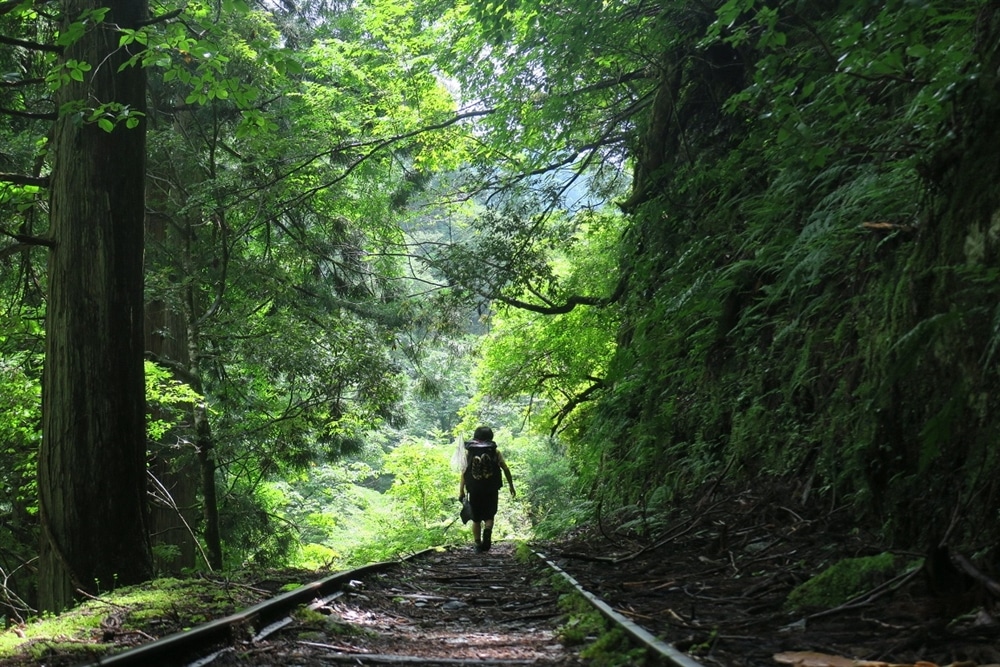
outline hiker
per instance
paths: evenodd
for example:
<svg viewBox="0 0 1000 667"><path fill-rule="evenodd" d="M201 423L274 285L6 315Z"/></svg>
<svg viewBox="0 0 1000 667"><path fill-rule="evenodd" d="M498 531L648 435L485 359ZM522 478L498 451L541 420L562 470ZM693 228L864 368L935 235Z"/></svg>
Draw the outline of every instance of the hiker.
<svg viewBox="0 0 1000 667"><path fill-rule="evenodd" d="M498 493L503 483L501 472L505 475L512 499L517 497L509 468L493 439L492 428L481 426L476 429L472 440L464 443L464 463L460 477L459 500L463 500L467 490L472 517L476 551L484 552L489 550L493 525L498 506Z"/></svg>

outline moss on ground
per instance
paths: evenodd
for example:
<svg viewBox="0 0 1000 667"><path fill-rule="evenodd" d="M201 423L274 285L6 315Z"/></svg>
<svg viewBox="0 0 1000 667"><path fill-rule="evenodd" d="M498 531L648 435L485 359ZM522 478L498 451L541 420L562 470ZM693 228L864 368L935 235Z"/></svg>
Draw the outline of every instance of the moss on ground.
<svg viewBox="0 0 1000 667"><path fill-rule="evenodd" d="M568 615L558 632L559 640L566 646L585 645L580 652L580 656L586 659L591 667L620 667L646 664L646 649L636 647L624 631L613 625L580 595L576 591L560 595L559 608Z"/></svg>
<svg viewBox="0 0 1000 667"><path fill-rule="evenodd" d="M139 637L160 637L190 628L208 619L223 617L272 596L274 591L231 579L213 579L199 577L188 579L162 578L140 585L124 588L87 601L59 615L44 615L0 633L0 664L27 660L44 661L49 654L78 653L82 662L123 648L122 639L132 635L133 641L124 643L125 649ZM289 572L283 572L274 578L284 580L275 583L274 589L295 576ZM307 573L298 573L300 582L312 577ZM251 581L255 576L248 573L246 578Z"/></svg>
<svg viewBox="0 0 1000 667"><path fill-rule="evenodd" d="M841 604L879 584L896 571L899 565L895 556L887 551L877 555L865 557L849 558L839 561L795 588L789 594L786 600L786 607L791 610L800 611L812 608L830 608Z"/></svg>

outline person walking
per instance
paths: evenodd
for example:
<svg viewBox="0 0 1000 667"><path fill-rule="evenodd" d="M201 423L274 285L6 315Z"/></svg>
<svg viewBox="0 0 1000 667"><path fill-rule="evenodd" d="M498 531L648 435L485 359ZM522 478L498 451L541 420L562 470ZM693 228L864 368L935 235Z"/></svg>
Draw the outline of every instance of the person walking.
<svg viewBox="0 0 1000 667"><path fill-rule="evenodd" d="M467 492L472 518L476 551L483 552L490 550L494 519L497 512L499 490L503 484L501 471L506 478L512 499L517 497L510 470L496 444L493 440L493 432L490 427L480 426L475 431L472 440L464 443L464 461L460 478L459 501L463 501Z"/></svg>

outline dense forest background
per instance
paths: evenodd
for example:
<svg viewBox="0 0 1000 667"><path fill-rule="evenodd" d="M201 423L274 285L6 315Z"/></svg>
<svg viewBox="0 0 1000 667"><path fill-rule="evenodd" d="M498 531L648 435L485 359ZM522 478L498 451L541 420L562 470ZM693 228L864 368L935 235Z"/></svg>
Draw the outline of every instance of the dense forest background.
<svg viewBox="0 0 1000 667"><path fill-rule="evenodd" d="M502 502L505 536L549 536L596 517L616 516L652 533L671 505L707 487L770 489L776 502L820 512L844 511L887 544L922 549L946 539L984 553L998 542L997 353L1000 340L998 174L1000 6L994 2L596 1L463 0L160 3L10 0L0 3L0 494L0 589L7 619L69 605L76 594L169 572L286 564L333 566L424 544L462 540L450 454L478 423L492 423L520 486L519 500Z"/></svg>

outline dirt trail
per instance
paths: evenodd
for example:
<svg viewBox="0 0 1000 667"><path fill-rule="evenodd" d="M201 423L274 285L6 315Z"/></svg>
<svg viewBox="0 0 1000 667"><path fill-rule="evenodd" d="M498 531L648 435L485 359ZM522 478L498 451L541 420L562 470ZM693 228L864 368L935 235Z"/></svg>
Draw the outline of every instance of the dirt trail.
<svg viewBox="0 0 1000 667"><path fill-rule="evenodd" d="M270 636L219 656L212 665L329 665L333 664L376 665L544 665L567 667L585 664L574 651L563 646L555 634L564 617L557 604L558 593L553 590L540 563L518 561L510 544L496 544L488 553L479 554L466 547L424 555L387 572L369 575L353 583L339 596Z"/></svg>

